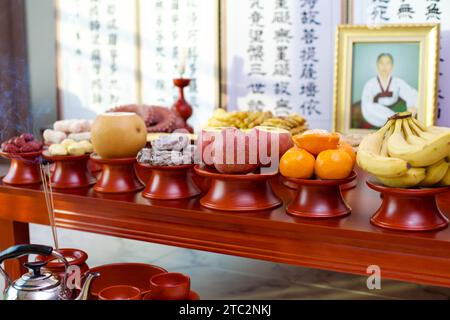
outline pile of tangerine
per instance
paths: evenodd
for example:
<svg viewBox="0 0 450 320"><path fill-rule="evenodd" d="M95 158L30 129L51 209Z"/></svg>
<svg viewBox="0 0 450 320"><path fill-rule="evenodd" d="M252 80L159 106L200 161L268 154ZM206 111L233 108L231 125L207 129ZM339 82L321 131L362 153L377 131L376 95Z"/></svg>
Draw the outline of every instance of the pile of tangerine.
<svg viewBox="0 0 450 320"><path fill-rule="evenodd" d="M350 175L356 162L356 156L354 150L349 144L340 141L340 136L336 133L331 133L325 130L308 130L301 134L295 135L293 139L295 146L290 149L284 154L280 160L280 171L283 176L287 177L303 179L309 179L315 176L321 179L326 180L345 179Z"/></svg>

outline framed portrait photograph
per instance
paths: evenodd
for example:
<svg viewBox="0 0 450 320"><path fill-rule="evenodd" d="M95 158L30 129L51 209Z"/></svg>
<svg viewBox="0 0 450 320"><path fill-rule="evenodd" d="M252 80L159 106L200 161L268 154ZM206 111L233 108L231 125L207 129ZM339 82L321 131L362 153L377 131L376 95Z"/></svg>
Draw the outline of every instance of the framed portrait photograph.
<svg viewBox="0 0 450 320"><path fill-rule="evenodd" d="M439 52L439 24L403 25L340 25L337 29L334 94L334 130L343 133L361 133L370 132L383 126L389 117L398 112L409 111L416 115L418 119L428 125L434 124L436 119Z"/></svg>

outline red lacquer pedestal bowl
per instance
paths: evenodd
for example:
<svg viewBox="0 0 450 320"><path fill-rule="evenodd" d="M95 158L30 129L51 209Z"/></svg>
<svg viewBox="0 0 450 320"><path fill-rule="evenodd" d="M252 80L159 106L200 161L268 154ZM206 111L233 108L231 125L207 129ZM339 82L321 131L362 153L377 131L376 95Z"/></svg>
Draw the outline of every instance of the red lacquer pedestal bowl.
<svg viewBox="0 0 450 320"><path fill-rule="evenodd" d="M340 187L342 191L353 189L357 186L358 182L358 180L356 179L346 184L341 185ZM290 189L292 189L296 190L298 187L298 185L284 177L282 177L282 184Z"/></svg>
<svg viewBox="0 0 450 320"><path fill-rule="evenodd" d="M210 185L208 192L201 198L200 203L203 206L211 209L227 211L252 211L265 210L277 207L283 202L274 194L269 183L270 180L278 175L277 172L265 174L260 173L240 174L224 174L220 173L214 169L207 168L197 165L193 168L199 176L212 179Z"/></svg>
<svg viewBox="0 0 450 320"><path fill-rule="evenodd" d="M288 205L286 209L289 214L300 217L309 218L336 218L345 216L351 213L351 209L345 201L341 192L341 186L345 185L356 179L357 174L353 171L347 179L335 180L305 179L288 178L289 181L298 185L297 193L292 202Z"/></svg>
<svg viewBox="0 0 450 320"><path fill-rule="evenodd" d="M95 163L102 165L102 170L97 182L94 186L94 191L102 193L122 193L135 192L143 189L145 187L138 178L135 170L136 158L127 158L105 159L100 158L97 154L91 154L91 160Z"/></svg>
<svg viewBox="0 0 450 320"><path fill-rule="evenodd" d="M102 171L102 166L99 164L92 161L92 159L89 159L88 162L88 168L91 173L96 176L98 174Z"/></svg>
<svg viewBox="0 0 450 320"><path fill-rule="evenodd" d="M5 158L10 159L10 164L9 169L6 175L3 179L4 183L12 185L21 185L36 184L41 182L41 178L39 165L41 153L40 151L27 153L21 153L13 154L0 151L0 155Z"/></svg>
<svg viewBox="0 0 450 320"><path fill-rule="evenodd" d="M436 195L450 191L450 187L423 188L407 189L386 187L376 182L368 181L367 184L370 188L382 194L382 203L380 207L372 217L371 220L372 224L385 229L408 231L435 231L448 227L448 220L439 209L436 202Z"/></svg>
<svg viewBox="0 0 450 320"><path fill-rule="evenodd" d="M147 184L142 194L145 198L165 200L173 200L193 197L199 195L202 191L196 186L189 171L195 166L192 164L173 166L154 166L141 163L137 163L140 167L151 169Z"/></svg>
<svg viewBox="0 0 450 320"><path fill-rule="evenodd" d="M96 183L96 179L88 169L88 161L90 157L89 154L80 155L76 156L72 155L60 156L53 156L48 153L48 151L44 151L42 154L44 158L51 162L54 162L54 168L51 174L51 179L52 187L56 189L64 189L88 187Z"/></svg>

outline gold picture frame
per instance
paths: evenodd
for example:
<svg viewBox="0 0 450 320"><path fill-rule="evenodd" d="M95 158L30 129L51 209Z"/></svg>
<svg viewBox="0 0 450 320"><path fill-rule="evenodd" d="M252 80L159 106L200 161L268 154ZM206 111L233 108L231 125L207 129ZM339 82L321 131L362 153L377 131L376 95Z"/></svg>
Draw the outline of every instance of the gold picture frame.
<svg viewBox="0 0 450 320"><path fill-rule="evenodd" d="M418 65L416 73L417 77L417 118L428 126L435 124L437 106L438 88L439 50L440 29L438 24L388 24L384 25L341 25L337 27L336 40L335 67L333 122L333 129L344 134L351 133L370 133L374 128L359 127L354 125L354 117L358 110L355 96L359 95L354 93L354 78L356 73L354 69L354 51L357 44L376 44L393 47L399 44L414 44L417 48ZM361 93L359 115L361 116L363 107L362 92ZM389 91L389 86L384 90L378 76L376 76L382 90ZM391 54L392 63L397 57L393 59ZM369 67L371 62L367 61ZM391 75L391 80L395 77Z"/></svg>

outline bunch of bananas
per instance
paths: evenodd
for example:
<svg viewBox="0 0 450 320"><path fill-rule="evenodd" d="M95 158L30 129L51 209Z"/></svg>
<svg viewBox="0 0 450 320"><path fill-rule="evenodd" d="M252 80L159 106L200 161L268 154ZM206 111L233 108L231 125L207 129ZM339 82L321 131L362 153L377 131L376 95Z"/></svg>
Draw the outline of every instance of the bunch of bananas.
<svg viewBox="0 0 450 320"><path fill-rule="evenodd" d="M293 114L286 117L276 117L269 111L264 112L262 111L253 112L249 111L242 111L228 112L220 108L215 110L213 117L208 120L208 126L213 127L225 127L229 126L241 129L250 129L259 126L267 126L283 128L289 131L294 135L303 132L308 129L308 125L305 119L301 116L297 114Z"/></svg>
<svg viewBox="0 0 450 320"><path fill-rule="evenodd" d="M433 126L427 127L412 117L411 113L405 112L393 115L380 130L365 137L361 142L358 149L357 158L358 165L364 170L373 175L383 184L390 187L404 188L417 187L446 186L450 185L450 165L449 161L450 151L450 128Z"/></svg>

